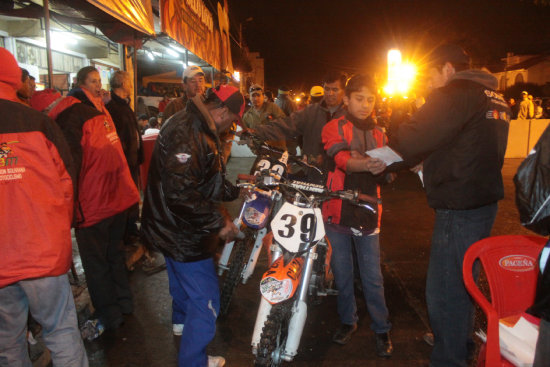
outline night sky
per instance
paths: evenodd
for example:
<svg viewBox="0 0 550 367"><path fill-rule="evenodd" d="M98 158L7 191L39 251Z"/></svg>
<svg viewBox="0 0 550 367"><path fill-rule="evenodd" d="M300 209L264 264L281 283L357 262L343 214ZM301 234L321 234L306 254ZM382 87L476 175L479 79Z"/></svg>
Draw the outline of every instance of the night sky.
<svg viewBox="0 0 550 367"><path fill-rule="evenodd" d="M296 90L308 90L313 84L319 84L328 69L337 69L350 74L360 72L385 74L387 50L393 47L401 49L404 59L413 58L418 64L429 50L443 42L459 42L468 50L476 66L485 66L494 71L502 65L500 58L505 57L507 50L516 53L550 53L550 7L537 6L530 0L384 0L228 0L232 34L238 36L239 22L243 22L243 38L251 51L258 51L265 60L266 87L274 90L281 85L287 85ZM244 21L252 16L252 21Z"/></svg>

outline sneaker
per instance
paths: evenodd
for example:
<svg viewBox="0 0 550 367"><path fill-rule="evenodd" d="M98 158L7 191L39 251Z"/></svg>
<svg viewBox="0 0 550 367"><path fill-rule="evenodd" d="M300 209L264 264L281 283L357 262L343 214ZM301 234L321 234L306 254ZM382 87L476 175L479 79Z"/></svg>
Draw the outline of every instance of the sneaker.
<svg viewBox="0 0 550 367"><path fill-rule="evenodd" d="M176 336L181 336L183 331L184 325L185 324L173 324L173 334Z"/></svg>
<svg viewBox="0 0 550 367"><path fill-rule="evenodd" d="M223 357L219 356L208 356L208 367L222 367L224 366L226 361L225 360Z"/></svg>
<svg viewBox="0 0 550 367"><path fill-rule="evenodd" d="M336 332L333 337L333 342L343 345L347 344L351 339L352 335L357 329L357 324L351 324L353 325L346 324L342 324L338 330Z"/></svg>
<svg viewBox="0 0 550 367"><path fill-rule="evenodd" d="M393 345L390 336L390 332L385 332L387 333L375 333L376 346L376 350L377 354L379 357L388 358L392 356L393 350Z"/></svg>

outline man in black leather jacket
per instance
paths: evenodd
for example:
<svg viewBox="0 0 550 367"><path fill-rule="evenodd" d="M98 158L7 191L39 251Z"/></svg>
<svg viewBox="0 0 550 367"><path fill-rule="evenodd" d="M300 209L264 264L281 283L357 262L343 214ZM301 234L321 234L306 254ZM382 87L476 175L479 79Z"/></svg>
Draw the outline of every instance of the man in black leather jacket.
<svg viewBox="0 0 550 367"><path fill-rule="evenodd" d="M236 199L240 191L225 178L225 165L223 161L218 134L224 131L235 121L240 119L244 110L244 98L235 87L224 85L210 90L204 103L199 95L191 99L186 109L177 113L163 125L156 142L151 161L142 214L142 229L146 241L160 250L166 259L171 294L173 298L173 321L175 334L182 333L178 362L180 366L224 366L223 357L207 357L205 348L215 335L215 323L219 309L219 288L212 257L220 240L230 240L239 232L228 216L223 213L219 203Z"/></svg>

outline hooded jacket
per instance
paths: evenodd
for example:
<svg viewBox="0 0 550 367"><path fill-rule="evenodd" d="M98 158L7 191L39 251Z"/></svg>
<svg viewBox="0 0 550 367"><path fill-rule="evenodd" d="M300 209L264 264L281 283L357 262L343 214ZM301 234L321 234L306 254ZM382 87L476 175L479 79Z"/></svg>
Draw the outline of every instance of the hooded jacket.
<svg viewBox="0 0 550 367"><path fill-rule="evenodd" d="M387 138L380 128L376 127L374 120L370 117L364 121L358 120L348 116L333 120L326 124L322 131L322 140L325 147L329 163L326 167L331 167L328 173L327 186L330 191L343 190L358 190L362 193L378 198L380 194L377 177L369 172L347 172L347 164L353 150L364 156L366 151L384 146L387 142ZM381 205L378 206L378 215L374 214L363 208L338 199L334 199L323 203L323 218L326 223L339 225L356 229L366 233L371 232L378 227L380 223Z"/></svg>
<svg viewBox="0 0 550 367"><path fill-rule="evenodd" d="M16 101L15 90L4 83L0 82L0 114L4 117L0 126L0 202L3 208L3 213L0 217L0 230L2 237L0 244L0 289L21 280L65 274L69 269L72 257L71 235L70 230L73 211L73 181L75 172L69 149L58 126L47 116Z"/></svg>
<svg viewBox="0 0 550 367"><path fill-rule="evenodd" d="M73 97L69 96L57 102L48 115L58 123L69 145L77 171L77 194L75 205L75 227L82 228L91 226L105 219L122 212L139 201L139 193L132 179L115 126L106 115Z"/></svg>
<svg viewBox="0 0 550 367"><path fill-rule="evenodd" d="M401 124L395 138L389 145L403 156L405 160L411 164L416 164L423 160L424 183L429 204L432 208L459 210L476 208L496 202L504 197L504 192L501 171L506 150L508 131L511 112L504 98L494 91L498 84L497 79L489 73L478 70L467 70L454 74L446 85L433 91L425 103L411 118L410 122Z"/></svg>
<svg viewBox="0 0 550 367"><path fill-rule="evenodd" d="M225 223L225 218L220 209L220 202L237 199L239 189L225 179L225 167L215 126L201 100L201 96L195 96L187 105L186 110L177 113L163 125L157 138L150 164L142 214L142 233L147 243L158 248L166 255L180 262L189 262L202 260L213 256L218 242L218 233Z"/></svg>

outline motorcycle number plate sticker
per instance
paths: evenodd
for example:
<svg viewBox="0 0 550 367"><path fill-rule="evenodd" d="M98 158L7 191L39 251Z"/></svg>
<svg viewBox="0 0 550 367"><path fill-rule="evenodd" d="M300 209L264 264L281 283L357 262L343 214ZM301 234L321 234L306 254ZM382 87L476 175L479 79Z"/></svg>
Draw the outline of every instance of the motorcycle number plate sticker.
<svg viewBox="0 0 550 367"><path fill-rule="evenodd" d="M325 231L321 211L319 208L305 208L299 207L287 202L281 208L272 220L271 225L275 240L289 252L298 252L302 243L308 243L322 239L325 235Z"/></svg>

